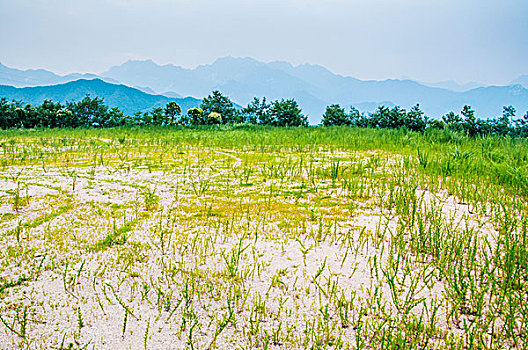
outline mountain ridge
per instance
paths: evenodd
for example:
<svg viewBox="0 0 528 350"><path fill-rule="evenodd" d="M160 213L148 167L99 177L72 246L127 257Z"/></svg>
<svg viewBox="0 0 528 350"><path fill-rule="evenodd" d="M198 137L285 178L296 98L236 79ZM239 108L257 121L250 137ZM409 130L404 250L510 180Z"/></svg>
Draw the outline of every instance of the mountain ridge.
<svg viewBox="0 0 528 350"><path fill-rule="evenodd" d="M120 83L112 78L102 77L93 73L72 73L65 75L59 75L47 70L41 68L35 69L28 69L24 70L7 67L0 62L0 85L8 85L21 88L22 87L27 87L42 86L55 85L77 80L82 79L100 79L110 83Z"/></svg>
<svg viewBox="0 0 528 350"><path fill-rule="evenodd" d="M430 116L438 118L451 111L458 112L467 104L472 106L480 116L487 118L501 115L503 106L513 105L521 112L528 108L528 91L514 94L508 86L492 86L480 87L462 91L454 91L435 86L431 86L407 79L363 80L334 73L322 66L310 64L293 65L283 61L264 63L248 57L236 58L227 56L217 59L212 63L188 69L172 65L157 66L153 61L127 61L121 65L112 67L101 75L131 84L146 85L157 91L172 90L184 95L201 97L216 89L221 91L236 102L245 105L255 96L266 97L270 100L282 98L295 98L313 123L318 123L325 108L328 104L338 103L345 107L363 105L367 102L385 101L408 109L417 104ZM141 73L143 64L148 65L148 71ZM133 75L128 74L133 71Z"/></svg>
<svg viewBox="0 0 528 350"><path fill-rule="evenodd" d="M175 98L159 95L149 94L142 91L125 85L108 83L100 79L79 79L79 80L68 82L62 84L21 88L5 85L0 85L0 97L4 97L10 100L20 100L26 103L36 105L41 103L46 99L61 103L78 101L82 99L87 95L102 98L109 107L117 107L125 113L131 115L136 112L141 111L146 111L156 107L164 107L168 102L175 101L180 105L183 111L194 107L198 107L201 101L191 97L179 98Z"/></svg>
<svg viewBox="0 0 528 350"><path fill-rule="evenodd" d="M458 92L442 87L456 82L424 83L409 79L364 80L337 74L322 66L313 64L304 64L296 65L283 61L262 62L250 57L226 57L217 58L213 63L200 65L193 68L185 68L172 64L159 65L152 60L129 60L100 74L83 74L73 73L63 77L42 69L21 71L0 65L0 83L5 83L5 71L11 72L11 80L15 79L12 74L29 74L24 84L29 84L48 79L48 83L76 78L101 79L113 84L117 83L138 89L146 93L174 98L181 96L189 96L200 99L208 95L214 90L219 90L240 105L245 105L255 97L266 97L269 101L284 98L293 98L297 101L313 125L318 123L327 105L338 103L347 108L353 106L365 112L371 112L375 105L396 105L408 109L418 104L429 117L438 118L451 111L459 112L466 103L476 110L477 115L484 118L495 117L501 114L503 106L512 105L522 114L528 109L528 92L524 80L528 86L528 76L521 76L511 83L522 85L492 86L480 86L466 90L470 86L457 85ZM477 83L468 83L472 86Z"/></svg>

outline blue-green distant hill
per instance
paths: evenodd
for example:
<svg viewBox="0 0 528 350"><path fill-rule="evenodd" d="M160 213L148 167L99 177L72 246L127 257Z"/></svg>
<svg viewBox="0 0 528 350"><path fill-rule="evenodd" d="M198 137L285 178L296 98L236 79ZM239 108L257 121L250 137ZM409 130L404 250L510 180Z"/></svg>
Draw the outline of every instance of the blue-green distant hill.
<svg viewBox="0 0 528 350"><path fill-rule="evenodd" d="M117 107L125 113L130 115L138 111L145 111L157 107L164 107L168 102L173 101L179 104L184 112L189 108L198 107L201 101L192 97L180 98L169 97L160 95L149 94L134 88L123 85L113 84L97 79L81 79L61 84L55 85L17 88L5 85L0 85L0 97L4 97L10 100L17 100L36 105L42 103L46 98L55 102L80 101L88 94L93 98L98 97L103 99L108 106L113 107Z"/></svg>

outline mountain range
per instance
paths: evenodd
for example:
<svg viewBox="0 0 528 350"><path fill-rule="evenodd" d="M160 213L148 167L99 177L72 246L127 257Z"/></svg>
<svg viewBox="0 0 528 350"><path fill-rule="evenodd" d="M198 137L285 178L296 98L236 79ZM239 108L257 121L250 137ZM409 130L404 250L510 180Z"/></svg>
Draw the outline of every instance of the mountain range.
<svg viewBox="0 0 528 350"><path fill-rule="evenodd" d="M149 110L158 107L164 107L168 102L173 101L177 102L181 107L183 111L194 107L198 107L201 100L190 97L182 98L178 98L149 94L134 88L119 84L115 84L109 83L97 78L98 79L80 79L62 84L32 87L17 88L12 86L4 85L0 85L0 97L5 97L11 100L21 101L35 105L41 104L46 99L63 103L70 101L78 101L83 99L86 95L90 95L92 98L99 97L104 99L105 103L111 107L118 107L126 114L131 115L136 112Z"/></svg>
<svg viewBox="0 0 528 350"><path fill-rule="evenodd" d="M182 96L191 96L199 100L214 90L219 90L240 105L245 105L255 97L266 97L268 101L283 98L295 98L312 124L318 124L326 106L333 103L338 103L345 107L353 106L363 111L371 111L380 105L392 106L398 105L404 108L409 108L418 103L424 112L430 117L437 118L451 111L459 112L466 103L473 107L480 118L495 117L501 115L503 106L514 105L520 114L528 110L528 76L522 76L507 86L480 86L476 83L461 85L451 81L435 83L422 83L408 79L362 80L336 74L321 66L306 64L294 66L289 63L280 61L265 63L249 58L223 57L213 63L189 69L173 65L159 65L151 60L131 60L97 75L93 74L72 74L61 76L45 70L18 70L0 65L0 84L16 86L48 85L57 84L79 79L101 79L109 85L123 84L151 97L144 97L145 102L155 98L160 103L166 98L176 100ZM115 92L110 95L101 95L109 105L114 103L125 111L142 109L139 102L134 105L135 98L128 98L127 94L132 94L132 90L121 89L119 94ZM61 90L72 87L65 83ZM82 90L77 86L77 95ZM85 85L89 80L82 80Z"/></svg>
<svg viewBox="0 0 528 350"><path fill-rule="evenodd" d="M480 87L484 87L486 85L476 82L471 82L460 84L452 80L446 80L448 81L434 82L420 82L420 84L432 87L442 88L458 92L464 92L476 88ZM510 85L515 84L513 81ZM526 86L528 89L528 84Z"/></svg>

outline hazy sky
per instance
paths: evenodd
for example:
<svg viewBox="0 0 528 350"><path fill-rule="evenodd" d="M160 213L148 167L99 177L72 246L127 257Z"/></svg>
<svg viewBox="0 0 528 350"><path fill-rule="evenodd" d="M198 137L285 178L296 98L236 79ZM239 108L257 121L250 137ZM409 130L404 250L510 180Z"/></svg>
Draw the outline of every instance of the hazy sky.
<svg viewBox="0 0 528 350"><path fill-rule="evenodd" d="M455 80L459 82L476 81L488 83L505 83L522 74L528 74L528 0L234 0L0 0L0 63L19 68L45 68L59 73L78 72L101 72L128 59L151 59L160 64L170 63L186 67L210 63L221 56L252 57L263 61L284 60L295 64L306 63L320 64L337 73L364 79L398 78L404 76L424 81Z"/></svg>

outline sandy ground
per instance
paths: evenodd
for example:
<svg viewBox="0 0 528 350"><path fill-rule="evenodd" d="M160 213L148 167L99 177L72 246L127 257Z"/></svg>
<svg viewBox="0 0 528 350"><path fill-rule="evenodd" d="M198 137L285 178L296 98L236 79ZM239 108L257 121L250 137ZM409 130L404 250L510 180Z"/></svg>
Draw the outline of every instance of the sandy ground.
<svg viewBox="0 0 528 350"><path fill-rule="evenodd" d="M351 196L349 191L332 185L330 180L318 179L306 189L298 179L282 181L272 176L265 179L262 164L244 165L243 155L227 150L216 150L200 169L185 169L178 159L170 169L155 170L138 167L95 166L65 167L51 165L4 168L0 173L0 230L3 236L0 275L2 282L24 280L20 285L6 288L0 306L3 320L21 335L0 324L0 348L82 348L110 349L255 348L293 348L326 343L331 348L352 347L362 319L381 320L399 315L381 269L390 256L390 233L397 230L398 218L379 207L379 198L384 198L382 191L363 197ZM418 190L424 205L442 209L442 215L458 225L469 225L492 235L492 225L484 221L466 204L447 194ZM428 286L420 279L413 300L425 299L412 309L416 315L444 298L445 282L432 278ZM125 242L103 245L105 238L113 235L129 223ZM446 308L438 310L438 327L460 334L446 319ZM412 283L401 271L397 271L402 299ZM348 157L367 164L370 155L351 155L344 152L330 156ZM428 270L422 264L407 257L416 275ZM15 210L13 203L14 193L30 200ZM378 173L387 173L392 170L389 162L377 168ZM201 154L189 152L190 165L195 165ZM25 329L21 327L24 309L27 313ZM147 208L150 194L153 208Z"/></svg>

